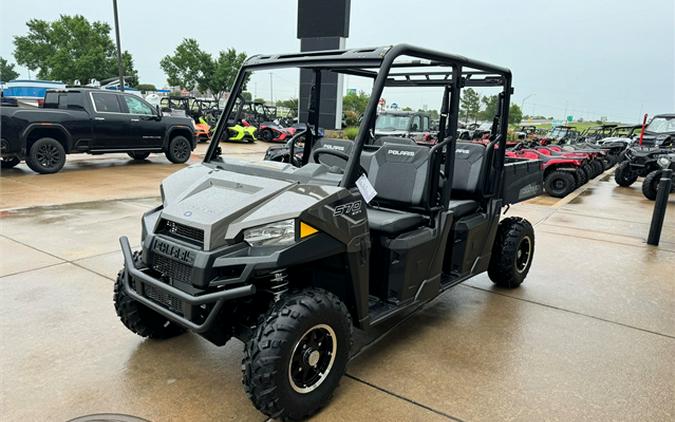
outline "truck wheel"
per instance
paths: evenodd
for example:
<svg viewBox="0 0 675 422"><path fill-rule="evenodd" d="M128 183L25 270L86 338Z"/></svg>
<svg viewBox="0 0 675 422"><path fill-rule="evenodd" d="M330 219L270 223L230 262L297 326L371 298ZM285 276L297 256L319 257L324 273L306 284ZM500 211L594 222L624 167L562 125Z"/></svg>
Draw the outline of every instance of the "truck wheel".
<svg viewBox="0 0 675 422"><path fill-rule="evenodd" d="M185 328L169 320L128 296L124 289L123 280L123 271L119 271L114 287L114 306L117 314L121 321L129 330L142 337L146 337L154 339L168 339L179 335L185 332ZM139 266L140 260L139 254L135 251L134 256L135 265Z"/></svg>
<svg viewBox="0 0 675 422"><path fill-rule="evenodd" d="M594 172L592 165L589 163L585 163L587 164L583 164L582 168L586 174L586 175L589 181L590 180L595 176L593 176Z"/></svg>
<svg viewBox="0 0 675 422"><path fill-rule="evenodd" d="M192 146L189 140L182 136L175 136L169 143L168 148L165 154L168 160L172 162L177 164L184 163L189 159L191 154Z"/></svg>
<svg viewBox="0 0 675 422"><path fill-rule="evenodd" d="M593 177L596 177L603 173L605 169L605 166L601 160L597 159L592 161L592 167L593 165L595 172L595 176Z"/></svg>
<svg viewBox="0 0 675 422"><path fill-rule="evenodd" d="M551 196L559 198L565 197L575 189L575 181L574 177L571 173L563 171L552 171L546 178L544 185L547 193Z"/></svg>
<svg viewBox="0 0 675 422"><path fill-rule="evenodd" d="M533 227L526 219L518 217L510 217L502 220L499 224L488 269L488 275L495 285L504 288L514 288L519 286L525 279L530 269L534 253L535 239Z"/></svg>
<svg viewBox="0 0 675 422"><path fill-rule="evenodd" d="M20 159L15 157L10 157L12 158L2 158L0 161L0 168L5 169L9 169L14 167L19 164L21 160Z"/></svg>
<svg viewBox="0 0 675 422"><path fill-rule="evenodd" d="M46 137L39 139L33 143L26 159L26 164L34 171L41 174L49 174L59 172L63 167L66 160L66 154L62 144L55 139Z"/></svg>
<svg viewBox="0 0 675 422"><path fill-rule="evenodd" d="M631 185L638 179L638 175L632 172L628 161L624 161L619 164L616 170L614 175L615 181L618 185L623 187L627 187Z"/></svg>
<svg viewBox="0 0 675 422"><path fill-rule="evenodd" d="M135 160L144 160L148 158L150 154L150 152L128 152L129 157Z"/></svg>
<svg viewBox="0 0 675 422"><path fill-rule="evenodd" d="M314 414L328 402L345 371L352 340L352 324L350 315L344 304L333 294L321 289L309 288L290 294L273 304L245 345L245 352L242 364L243 382L247 394L257 409L271 417L286 420L304 419Z"/></svg>
<svg viewBox="0 0 675 422"><path fill-rule="evenodd" d="M663 170L656 170L649 173L644 179L642 183L642 192L645 197L650 200L655 200L657 196L658 186Z"/></svg>

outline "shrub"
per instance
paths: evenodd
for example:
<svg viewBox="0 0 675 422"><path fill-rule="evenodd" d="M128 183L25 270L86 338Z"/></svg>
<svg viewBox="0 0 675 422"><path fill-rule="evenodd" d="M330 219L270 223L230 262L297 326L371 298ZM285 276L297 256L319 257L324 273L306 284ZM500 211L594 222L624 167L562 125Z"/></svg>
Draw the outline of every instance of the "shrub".
<svg viewBox="0 0 675 422"><path fill-rule="evenodd" d="M358 127L346 127L343 132L347 139L354 140L358 132Z"/></svg>

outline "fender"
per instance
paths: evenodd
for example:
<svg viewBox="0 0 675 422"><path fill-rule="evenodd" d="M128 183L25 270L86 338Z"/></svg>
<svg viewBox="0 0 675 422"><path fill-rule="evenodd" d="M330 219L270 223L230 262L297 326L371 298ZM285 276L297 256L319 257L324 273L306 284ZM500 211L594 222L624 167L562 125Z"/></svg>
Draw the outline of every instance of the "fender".
<svg viewBox="0 0 675 422"><path fill-rule="evenodd" d="M52 129L57 130L63 134L67 143L65 147L66 153L69 153L72 147L73 142L72 137L68 130L62 125L57 123L43 122L35 122L28 125L21 134L19 138L23 147L23 154L27 153L27 139L30 134L33 130L40 129Z"/></svg>
<svg viewBox="0 0 675 422"><path fill-rule="evenodd" d="M173 125L168 128L164 137L163 144L163 148L165 149L168 147L168 143L172 136L172 133L176 130L188 130L191 134L191 138L190 140L194 148L195 144L194 133L194 129L187 125L176 124L178 125Z"/></svg>

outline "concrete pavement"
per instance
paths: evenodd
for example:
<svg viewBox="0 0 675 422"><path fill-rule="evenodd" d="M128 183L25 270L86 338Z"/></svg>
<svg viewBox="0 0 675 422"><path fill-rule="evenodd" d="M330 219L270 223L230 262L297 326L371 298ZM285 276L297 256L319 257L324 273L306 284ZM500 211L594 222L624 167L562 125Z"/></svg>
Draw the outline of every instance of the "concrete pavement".
<svg viewBox="0 0 675 422"><path fill-rule="evenodd" d="M333 401L314 419L322 421L512 420L667 421L675 419L675 289L672 275L675 268L675 202L670 201L660 248L645 245L652 203L642 198L638 186L620 189L607 177L591 182L584 191L560 201L545 196L510 209L508 215L525 215L536 227L536 254L530 274L520 290L496 290L486 276L478 276L444 294L352 360ZM120 155L70 159L64 172L47 176L32 175L23 166L0 177L0 277L0 411L6 421L63 420L86 414L112 412L129 414L155 421L266 420L248 401L241 385L242 344L235 339L220 349L191 334L161 342L143 340L127 331L117 319L112 304L112 283L122 263L116 238L124 233L137 245L140 235L140 214L157 203L159 180L180 168L159 157L139 166ZM227 153L258 159L266 144L227 146Z"/></svg>

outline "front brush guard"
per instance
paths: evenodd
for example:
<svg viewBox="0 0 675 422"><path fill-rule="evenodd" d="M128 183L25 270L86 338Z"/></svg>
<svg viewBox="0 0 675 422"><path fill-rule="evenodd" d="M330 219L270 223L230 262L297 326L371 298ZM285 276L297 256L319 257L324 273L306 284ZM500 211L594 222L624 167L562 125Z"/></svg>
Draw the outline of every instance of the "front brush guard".
<svg viewBox="0 0 675 422"><path fill-rule="evenodd" d="M124 260L123 288L126 294L159 314L197 333L202 333L209 330L226 301L255 294L257 288L252 284L197 296L191 295L145 273L135 267L130 245L127 236L122 236L119 240ZM129 281L130 277L152 286L174 296L191 305L215 304L210 313L203 323L197 324L192 321L177 314L140 294L130 287Z"/></svg>

